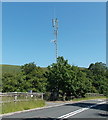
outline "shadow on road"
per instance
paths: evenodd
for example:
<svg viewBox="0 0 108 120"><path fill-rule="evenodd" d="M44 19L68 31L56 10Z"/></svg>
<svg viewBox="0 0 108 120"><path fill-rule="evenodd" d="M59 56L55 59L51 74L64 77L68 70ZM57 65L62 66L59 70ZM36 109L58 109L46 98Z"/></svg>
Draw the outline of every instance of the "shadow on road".
<svg viewBox="0 0 108 120"><path fill-rule="evenodd" d="M107 117L108 117L108 113L107 115L108 111L107 113L108 109L108 104L98 104L100 105L90 108L91 109L101 110L101 113L98 113L98 116L105 117L106 117L106 118L69 118L65 119L51 118L2 118L2 120L106 120ZM96 103L88 102L90 103L84 102L80 102L78 103L66 104L62 106L68 106L72 107L70 106L74 107L75 106L83 108L86 107L94 105L96 105Z"/></svg>
<svg viewBox="0 0 108 120"><path fill-rule="evenodd" d="M106 120L106 118L68 118L64 119L50 118L4 118L1 120Z"/></svg>
<svg viewBox="0 0 108 120"><path fill-rule="evenodd" d="M108 117L108 114L104 113L99 113L98 115L102 117Z"/></svg>
<svg viewBox="0 0 108 120"><path fill-rule="evenodd" d="M60 119L54 118L4 118L1 120L58 120Z"/></svg>
<svg viewBox="0 0 108 120"><path fill-rule="evenodd" d="M96 105L96 103L92 103L80 102L81 103L76 103L72 104L74 103L70 104L66 104L63 106L75 106L82 107L82 108L94 105ZM101 104L97 106L90 108L93 109L97 109L105 111L108 111L108 104L106 102L105 104Z"/></svg>
<svg viewBox="0 0 108 120"><path fill-rule="evenodd" d="M103 114L99 113L98 115L104 117L108 117L108 104L107 103L105 104L100 104L97 106L90 108L91 109L101 110L101 111L105 113ZM91 103L82 102L78 103L72 104L67 104L63 106L77 106L82 108L94 105L97 105L95 103Z"/></svg>
<svg viewBox="0 0 108 120"><path fill-rule="evenodd" d="M81 107L85 107L93 105L96 105L94 103L90 103L80 102L81 103L76 103L72 104L74 103L70 104L66 104L63 106L76 106Z"/></svg>

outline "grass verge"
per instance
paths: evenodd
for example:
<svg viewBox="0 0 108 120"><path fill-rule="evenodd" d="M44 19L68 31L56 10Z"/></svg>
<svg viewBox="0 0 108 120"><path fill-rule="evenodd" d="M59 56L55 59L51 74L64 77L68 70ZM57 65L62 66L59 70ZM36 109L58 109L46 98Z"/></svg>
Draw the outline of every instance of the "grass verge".
<svg viewBox="0 0 108 120"><path fill-rule="evenodd" d="M2 103L2 114L7 113L13 112L26 110L36 108L45 106L45 101L43 100L32 100L28 101L22 101L14 102Z"/></svg>
<svg viewBox="0 0 108 120"><path fill-rule="evenodd" d="M79 98L76 98L71 101L79 101L84 100L97 99L107 99L107 97L103 96L94 96L92 97Z"/></svg>

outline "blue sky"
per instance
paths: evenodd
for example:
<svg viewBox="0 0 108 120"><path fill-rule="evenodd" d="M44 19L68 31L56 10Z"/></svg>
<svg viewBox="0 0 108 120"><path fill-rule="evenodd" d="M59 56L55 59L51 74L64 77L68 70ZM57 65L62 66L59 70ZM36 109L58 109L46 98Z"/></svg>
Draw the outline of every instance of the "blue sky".
<svg viewBox="0 0 108 120"><path fill-rule="evenodd" d="M36 62L37 66L46 67L51 64L55 62L55 48L54 44L50 42L50 41L54 39L52 24L52 19L54 16L54 8L56 12L56 17L58 18L59 22L58 46L58 55L60 56L64 56L64 58L68 60L70 64L79 66L80 67L88 67L91 63L100 62L106 62L106 3L102 2L92 3L88 2L88 3L81 2L74 3L76 2L70 2L72 3L67 2L63 3L63 2L59 3L45 2L47 3L41 2L30 2L22 2L16 3L12 2L14 3L3 3L3 22L2 26L3 30L3 38L2 45L3 59L2 64L21 65L31 62Z"/></svg>

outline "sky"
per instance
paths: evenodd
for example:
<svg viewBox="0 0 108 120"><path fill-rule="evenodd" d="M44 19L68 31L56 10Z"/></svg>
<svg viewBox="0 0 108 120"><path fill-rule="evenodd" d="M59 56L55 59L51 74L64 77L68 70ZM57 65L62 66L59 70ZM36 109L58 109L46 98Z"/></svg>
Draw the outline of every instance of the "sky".
<svg viewBox="0 0 108 120"><path fill-rule="evenodd" d="M38 2L15 2L9 3L7 2L2 4L2 32L2 64L17 65L23 65L31 62L35 62L37 66L43 67L47 67L47 66L52 64L52 63L56 62L55 55L55 47L51 40L54 40L54 37L52 25L52 18L58 18L59 25L58 32L58 55L63 57L69 61L69 64L74 65L81 67L88 67L91 63L100 62L106 63L106 2L98 2L94 3L90 2ZM53 14L55 9L55 15Z"/></svg>

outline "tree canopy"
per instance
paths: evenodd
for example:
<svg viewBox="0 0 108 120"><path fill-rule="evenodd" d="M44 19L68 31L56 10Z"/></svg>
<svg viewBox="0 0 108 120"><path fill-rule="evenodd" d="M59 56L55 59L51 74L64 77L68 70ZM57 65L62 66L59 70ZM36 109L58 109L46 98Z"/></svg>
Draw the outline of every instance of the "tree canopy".
<svg viewBox="0 0 108 120"><path fill-rule="evenodd" d="M2 92L27 92L31 90L34 92L45 92L43 93L49 92L51 93L50 98L50 100L68 100L73 98L84 97L86 93L97 93L106 95L108 92L108 84L107 86L108 80L108 69L105 63L100 62L92 63L90 64L88 68L83 68L83 69L77 66L71 65L68 62L68 60L65 60L63 56L57 58L57 62L55 63L53 63L45 69L42 68L38 66L33 62L26 64L22 65L20 71L16 73L6 73L4 72L2 76Z"/></svg>

